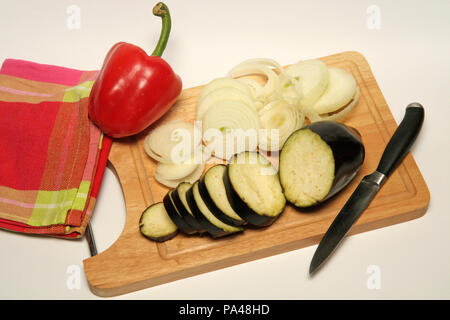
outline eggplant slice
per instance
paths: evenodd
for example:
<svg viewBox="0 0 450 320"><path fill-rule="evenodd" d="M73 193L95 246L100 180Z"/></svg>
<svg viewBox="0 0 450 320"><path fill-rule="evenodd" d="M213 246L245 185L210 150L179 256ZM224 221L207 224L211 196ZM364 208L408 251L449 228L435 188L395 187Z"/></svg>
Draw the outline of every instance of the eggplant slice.
<svg viewBox="0 0 450 320"><path fill-rule="evenodd" d="M246 224L246 221L241 218L233 209L228 201L227 192L222 178L227 171L226 165L218 164L208 169L207 171L199 182L199 191L202 198L208 208L215 217L225 223L234 226L241 226Z"/></svg>
<svg viewBox="0 0 450 320"><path fill-rule="evenodd" d="M178 212L186 222L188 224L199 233L203 233L206 231L201 224L197 220L191 210L187 202L186 195L187 191L192 187L192 184L188 182L181 182L177 187L171 194L171 197L174 205Z"/></svg>
<svg viewBox="0 0 450 320"><path fill-rule="evenodd" d="M298 207L309 207L327 200L341 190L355 177L362 165L365 155L365 150L359 134L356 130L341 123L329 121L320 121L307 126L294 132L286 141L281 151L279 171L280 179L286 197L289 202Z"/></svg>
<svg viewBox="0 0 450 320"><path fill-rule="evenodd" d="M193 234L197 232L197 230L187 223L185 220L178 211L174 204L173 203L171 194L172 194L174 190L170 190L163 199L163 203L166 210L169 216L172 220L182 232L189 235Z"/></svg>
<svg viewBox="0 0 450 320"><path fill-rule="evenodd" d="M208 208L201 196L199 190L199 181L197 181L186 193L187 200L192 212L196 218L202 225L211 237L216 238L242 231L243 231L243 228L229 225L221 221L214 216Z"/></svg>
<svg viewBox="0 0 450 320"><path fill-rule="evenodd" d="M227 168L227 172L223 177L224 184L227 191L228 199L234 211L239 213L242 218L250 224L256 226L267 226L273 223L284 210L286 203L286 199L284 195L276 169L272 165L266 158L257 152L243 152L234 156L231 160Z"/></svg>
<svg viewBox="0 0 450 320"><path fill-rule="evenodd" d="M166 241L172 238L177 234L178 230L177 226L173 222L169 216L162 202L158 202L153 204L146 209L142 214L139 223L140 232L146 237L151 240L161 242Z"/></svg>

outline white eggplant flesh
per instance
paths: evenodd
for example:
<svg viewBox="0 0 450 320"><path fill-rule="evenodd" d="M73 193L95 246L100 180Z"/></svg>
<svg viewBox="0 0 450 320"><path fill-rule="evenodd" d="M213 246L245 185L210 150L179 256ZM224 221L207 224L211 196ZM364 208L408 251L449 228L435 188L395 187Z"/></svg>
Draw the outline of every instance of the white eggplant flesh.
<svg viewBox="0 0 450 320"><path fill-rule="evenodd" d="M154 241L161 242L166 241L174 237L178 233L178 228L173 222L169 216L162 202L158 202L148 207L142 214L139 223L140 232L146 237Z"/></svg>

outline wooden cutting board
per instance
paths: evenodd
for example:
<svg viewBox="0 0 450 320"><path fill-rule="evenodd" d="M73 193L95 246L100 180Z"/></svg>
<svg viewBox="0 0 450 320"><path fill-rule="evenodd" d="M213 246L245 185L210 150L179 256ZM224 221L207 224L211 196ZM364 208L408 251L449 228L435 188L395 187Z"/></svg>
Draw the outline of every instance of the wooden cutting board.
<svg viewBox="0 0 450 320"><path fill-rule="evenodd" d="M328 66L342 68L353 74L361 90L360 99L354 109L345 119L345 123L356 128L361 134L366 150L366 158L358 175L346 189L316 210L300 211L288 206L285 211L273 225L260 229L246 229L243 233L214 240L206 236L187 236L180 234L165 243L151 242L139 233L138 222L143 210L151 204L160 201L169 189L156 182L153 177L156 163L146 155L143 149L143 141L149 130L161 123L176 119L194 122L197 97L202 87L196 87L184 90L176 104L163 119L138 136L114 142L109 159L119 178L126 204L126 222L123 232L115 243L105 251L84 261L84 267L91 290L98 296L114 296L257 259L308 246L318 243L332 221L364 175L374 172L386 144L397 126L365 58L357 52L345 52L321 58ZM426 212L430 196L425 182L411 154L408 154L402 163L389 179L351 230L350 235L418 218Z"/></svg>

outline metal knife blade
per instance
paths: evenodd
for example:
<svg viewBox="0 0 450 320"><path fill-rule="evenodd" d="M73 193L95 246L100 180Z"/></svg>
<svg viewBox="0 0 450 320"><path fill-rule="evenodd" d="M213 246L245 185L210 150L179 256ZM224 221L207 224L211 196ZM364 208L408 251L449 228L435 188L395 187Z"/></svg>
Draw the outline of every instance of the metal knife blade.
<svg viewBox="0 0 450 320"><path fill-rule="evenodd" d="M368 206L379 190L386 179L409 151L421 128L424 117L424 108L418 103L412 103L408 105L404 118L394 133L387 145L384 151L379 164L375 172L364 177L349 199L334 220L322 239L317 248L311 262L309 271L310 275L316 271L336 248L347 233Z"/></svg>
<svg viewBox="0 0 450 320"><path fill-rule="evenodd" d="M310 266L309 273L312 274L327 258L334 250L363 212L367 207L380 188L386 176L378 172L375 172L370 175L365 176L353 193L333 222L325 234L313 256Z"/></svg>

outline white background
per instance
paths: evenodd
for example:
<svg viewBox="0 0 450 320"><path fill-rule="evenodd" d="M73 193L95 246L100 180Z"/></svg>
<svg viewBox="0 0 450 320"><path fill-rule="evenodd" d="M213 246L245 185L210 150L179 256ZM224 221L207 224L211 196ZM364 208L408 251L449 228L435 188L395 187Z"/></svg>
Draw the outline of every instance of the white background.
<svg viewBox="0 0 450 320"><path fill-rule="evenodd" d="M164 57L181 77L185 88L203 84L215 77L222 76L234 65L248 58L269 57L283 64L350 50L359 51L366 57L397 122L401 121L407 103L420 101L426 108L426 120L412 152L431 192L431 202L427 213L422 218L347 238L328 264L312 280L308 276L309 263L316 246L290 252L120 296L120 299L345 299L369 299L450 298L450 200L448 184L450 180L450 137L449 132L450 104L450 1L266 1L167 1L173 20L172 32ZM139 45L150 53L159 37L160 19L150 14L155 1L55 0L49 1L0 0L0 62L7 58L17 58L87 70L99 69L107 51L116 42L125 41ZM90 256L86 240L75 241L26 236L0 230L0 298L83 299L97 298L89 289L82 270L82 260ZM119 184L112 172L107 169L92 223L99 251L107 249L121 233L125 219L124 202ZM72 30L67 27L69 5L77 5L81 10L80 29ZM67 269L72 265L81 267L80 289L69 290ZM381 278L380 289L369 289L367 283L371 264L379 267ZM370 5L377 5L381 15L380 30L367 27L372 15L367 11Z"/></svg>

